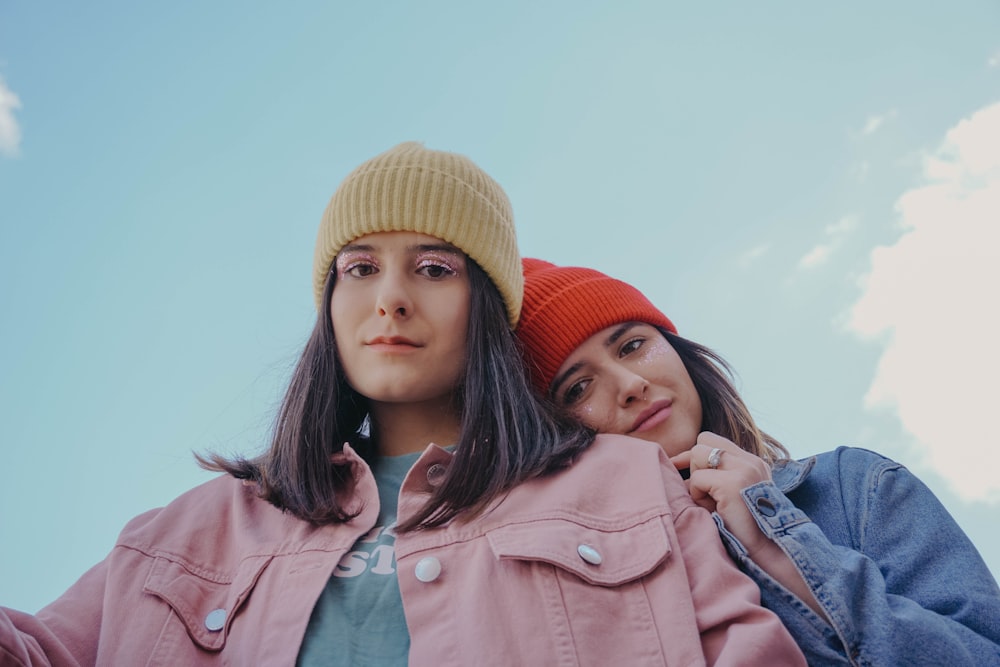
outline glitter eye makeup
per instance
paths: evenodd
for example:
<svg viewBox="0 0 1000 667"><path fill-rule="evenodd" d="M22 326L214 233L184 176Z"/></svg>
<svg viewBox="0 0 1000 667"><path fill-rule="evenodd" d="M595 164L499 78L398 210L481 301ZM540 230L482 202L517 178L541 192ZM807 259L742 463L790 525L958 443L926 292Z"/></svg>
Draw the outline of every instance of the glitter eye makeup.
<svg viewBox="0 0 1000 667"><path fill-rule="evenodd" d="M406 247L404 255L399 258L408 264L417 274L436 280L452 276L464 275L466 267L466 259L463 253L449 244L417 244ZM377 245L362 243L345 246L337 256L331 269L338 279L352 278L357 279L365 278L381 272L386 268L385 262L394 262L393 253L386 255L384 249Z"/></svg>
<svg viewBox="0 0 1000 667"><path fill-rule="evenodd" d="M453 275L458 275L464 268L464 257L456 252L446 251L429 251L421 254L417 257L416 264L419 271L427 268L438 267Z"/></svg>
<svg viewBox="0 0 1000 667"><path fill-rule="evenodd" d="M336 259L336 265L337 278L340 279L353 275L362 267L367 267L373 271L377 266L376 258L370 253L360 250L347 250L341 252ZM365 270L364 273L366 275L371 271Z"/></svg>

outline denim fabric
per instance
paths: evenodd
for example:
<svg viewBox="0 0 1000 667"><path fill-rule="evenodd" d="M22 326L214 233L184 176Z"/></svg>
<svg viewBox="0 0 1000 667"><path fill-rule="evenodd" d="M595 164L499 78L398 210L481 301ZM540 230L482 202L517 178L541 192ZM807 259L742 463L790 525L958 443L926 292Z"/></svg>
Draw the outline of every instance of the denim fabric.
<svg viewBox="0 0 1000 667"><path fill-rule="evenodd" d="M790 556L829 618L832 626L747 558L744 548L719 522L725 544L740 566L760 585L764 604L779 615L813 665L1000 665L1000 589L976 549L931 491L902 465L865 449L842 447L806 460L777 462L772 471L773 481L744 488L743 497L762 530Z"/></svg>

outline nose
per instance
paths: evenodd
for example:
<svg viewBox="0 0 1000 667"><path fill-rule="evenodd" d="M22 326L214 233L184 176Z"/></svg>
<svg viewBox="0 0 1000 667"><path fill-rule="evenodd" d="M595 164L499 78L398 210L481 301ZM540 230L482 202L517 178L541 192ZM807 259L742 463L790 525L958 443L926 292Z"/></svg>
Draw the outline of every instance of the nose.
<svg viewBox="0 0 1000 667"><path fill-rule="evenodd" d="M634 402L645 400L646 394L649 384L647 380L641 376L633 372L626 369L620 368L618 375L618 404L622 407L627 407Z"/></svg>
<svg viewBox="0 0 1000 667"><path fill-rule="evenodd" d="M382 317L404 318L412 314L413 308L411 299L403 278L394 272L388 270L380 282L375 305L378 315Z"/></svg>

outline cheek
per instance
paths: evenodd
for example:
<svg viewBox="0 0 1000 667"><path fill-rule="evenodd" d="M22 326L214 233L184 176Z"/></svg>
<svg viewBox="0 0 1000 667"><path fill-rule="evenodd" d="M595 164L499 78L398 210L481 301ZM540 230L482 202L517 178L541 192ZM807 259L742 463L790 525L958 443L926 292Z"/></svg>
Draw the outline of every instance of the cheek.
<svg viewBox="0 0 1000 667"><path fill-rule="evenodd" d="M346 325L343 312L334 305L332 305L330 314L331 324L334 334L335 340L340 338L345 333Z"/></svg>
<svg viewBox="0 0 1000 667"><path fill-rule="evenodd" d="M453 317L451 325L449 329L452 333L454 338L463 349L465 348L469 325L470 309L467 304L462 308L457 308Z"/></svg>
<svg viewBox="0 0 1000 667"><path fill-rule="evenodd" d="M443 332L447 332L451 335L460 335L464 340L469 324L471 309L471 293L466 285L456 285L453 289L441 291L430 295L415 305L415 309L423 317L433 322L436 327Z"/></svg>
<svg viewBox="0 0 1000 667"><path fill-rule="evenodd" d="M639 357L636 363L642 368L650 372L668 373L675 372L678 365L682 366L679 359L673 349L665 339L660 339L655 341L644 349L644 353Z"/></svg>
<svg viewBox="0 0 1000 667"><path fill-rule="evenodd" d="M603 433L619 433L620 431L614 428L613 412L600 408L591 402L579 406L572 411L573 416L588 427Z"/></svg>
<svg viewBox="0 0 1000 667"><path fill-rule="evenodd" d="M363 310L368 310L365 307L366 303L365 296L357 290L345 289L336 289L331 296L330 307L331 320L336 331L337 324L351 324L352 320L356 320L359 313Z"/></svg>

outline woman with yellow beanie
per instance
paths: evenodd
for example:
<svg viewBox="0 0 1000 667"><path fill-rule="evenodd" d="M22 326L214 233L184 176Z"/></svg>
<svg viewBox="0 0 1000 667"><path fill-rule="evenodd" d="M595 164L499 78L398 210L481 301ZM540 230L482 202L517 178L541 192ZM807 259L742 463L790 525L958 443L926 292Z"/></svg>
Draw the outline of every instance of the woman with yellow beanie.
<svg viewBox="0 0 1000 667"><path fill-rule="evenodd" d="M524 259L525 297L518 333L535 390L598 432L630 435L659 444L684 476L694 500L717 515L722 536L733 558L760 586L764 604L778 614L813 665L1000 665L1000 590L975 548L929 489L901 465L867 450L845 447L802 461L791 460L782 444L759 429L733 385L728 364L712 350L677 335L675 324L634 287L592 269L557 266L539 259Z"/></svg>
<svg viewBox="0 0 1000 667"><path fill-rule="evenodd" d="M363 163L340 184L323 215L316 244L313 284L318 315L279 412L270 449L253 459L206 456L201 464L225 474L128 523L110 555L36 616L0 610L0 664L203 665L592 665L805 664L778 618L760 606L758 589L727 559L709 513L693 503L659 448L637 440L594 435L533 399L512 330L521 314L523 280L510 206L500 186L466 157L406 142Z"/></svg>

